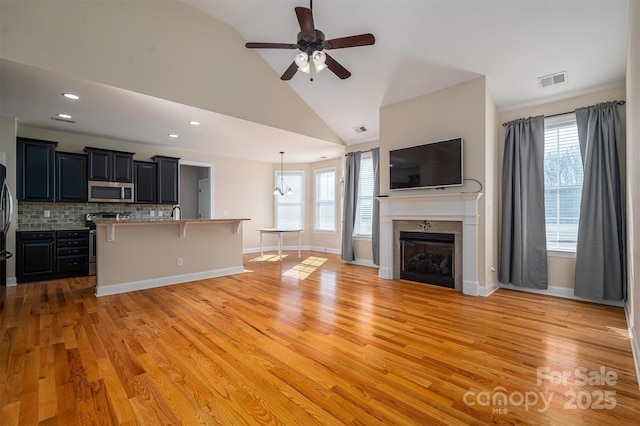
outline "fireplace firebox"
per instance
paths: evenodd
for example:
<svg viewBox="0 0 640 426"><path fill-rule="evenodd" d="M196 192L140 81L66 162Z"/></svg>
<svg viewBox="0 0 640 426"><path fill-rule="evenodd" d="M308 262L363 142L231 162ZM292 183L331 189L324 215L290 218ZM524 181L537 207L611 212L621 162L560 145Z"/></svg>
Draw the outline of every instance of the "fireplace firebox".
<svg viewBox="0 0 640 426"><path fill-rule="evenodd" d="M408 280L431 284L450 288L454 288L455 275L454 266L455 247L454 242L454 234L425 232L409 232L401 231L400 236L400 278Z"/></svg>

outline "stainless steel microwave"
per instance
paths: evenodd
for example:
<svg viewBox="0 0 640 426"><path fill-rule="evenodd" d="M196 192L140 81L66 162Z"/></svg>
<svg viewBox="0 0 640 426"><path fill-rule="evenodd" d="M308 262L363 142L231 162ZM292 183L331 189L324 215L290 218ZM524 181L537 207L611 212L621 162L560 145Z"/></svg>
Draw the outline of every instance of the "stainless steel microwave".
<svg viewBox="0 0 640 426"><path fill-rule="evenodd" d="M134 183L115 182L95 181L88 181L88 202L111 202L134 203Z"/></svg>

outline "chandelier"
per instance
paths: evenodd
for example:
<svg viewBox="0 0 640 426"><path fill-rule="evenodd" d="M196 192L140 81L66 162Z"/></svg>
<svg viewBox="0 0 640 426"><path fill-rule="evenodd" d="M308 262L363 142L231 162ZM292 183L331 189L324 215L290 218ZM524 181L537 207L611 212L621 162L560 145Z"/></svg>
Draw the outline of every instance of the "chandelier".
<svg viewBox="0 0 640 426"><path fill-rule="evenodd" d="M281 167L280 180L279 185L276 186L273 192L274 195L283 195L290 194L292 193L292 189L286 185L285 180L284 182L284 177L283 158L284 152L280 151L281 159Z"/></svg>

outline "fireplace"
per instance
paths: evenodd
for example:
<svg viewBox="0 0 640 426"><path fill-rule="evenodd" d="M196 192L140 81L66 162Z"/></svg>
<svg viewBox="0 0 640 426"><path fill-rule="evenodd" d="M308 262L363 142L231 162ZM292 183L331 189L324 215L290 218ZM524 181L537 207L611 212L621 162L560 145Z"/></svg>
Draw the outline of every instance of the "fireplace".
<svg viewBox="0 0 640 426"><path fill-rule="evenodd" d="M399 232L404 231L424 232L427 228L422 226L426 220L431 225L427 232L450 233L455 234L455 252L454 270L455 280L454 289L473 296L489 294L487 289L478 283L482 263L479 244L479 200L483 194L479 193L468 193L452 194L445 193L428 195L420 194L408 196L395 196L379 197L380 209L380 262L379 277L385 279L400 279Z"/></svg>
<svg viewBox="0 0 640 426"><path fill-rule="evenodd" d="M454 288L455 280L455 235L447 233L419 232L402 232L400 234L400 278L425 283L451 288Z"/></svg>

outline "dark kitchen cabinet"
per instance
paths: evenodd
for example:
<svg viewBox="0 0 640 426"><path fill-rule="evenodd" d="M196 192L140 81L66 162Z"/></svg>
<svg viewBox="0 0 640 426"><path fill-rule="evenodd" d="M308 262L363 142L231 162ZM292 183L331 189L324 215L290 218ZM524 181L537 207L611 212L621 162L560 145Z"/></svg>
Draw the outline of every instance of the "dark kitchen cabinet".
<svg viewBox="0 0 640 426"><path fill-rule="evenodd" d="M57 232L56 239L56 277L67 277L88 275L88 256L89 230L62 230Z"/></svg>
<svg viewBox="0 0 640 426"><path fill-rule="evenodd" d="M135 187L134 194L136 203L148 203L157 204L157 163L134 161L134 181Z"/></svg>
<svg viewBox="0 0 640 426"><path fill-rule="evenodd" d="M88 275L89 235L89 231L85 229L78 230L22 231L16 233L16 245L17 249L16 260L16 278L18 283L28 282L52 279Z"/></svg>
<svg viewBox="0 0 640 426"><path fill-rule="evenodd" d="M16 278L18 283L50 279L54 277L56 271L55 258L55 231L28 231L26 232L17 232L16 245L17 250L16 257Z"/></svg>
<svg viewBox="0 0 640 426"><path fill-rule="evenodd" d="M99 181L108 181L133 183L133 173L134 163L133 159L134 153L107 150L96 148L84 147L87 154L88 168L88 180Z"/></svg>
<svg viewBox="0 0 640 426"><path fill-rule="evenodd" d="M153 159L157 165L157 171L158 181L157 202L160 204L178 204L179 188L178 184L179 166L179 158L160 156L154 156Z"/></svg>
<svg viewBox="0 0 640 426"><path fill-rule="evenodd" d="M32 201L53 202L55 198L55 149L58 142L53 142L22 138L17 138L17 199L21 201Z"/></svg>
<svg viewBox="0 0 640 426"><path fill-rule="evenodd" d="M56 152L56 201L63 202L87 202L87 155L62 152Z"/></svg>

